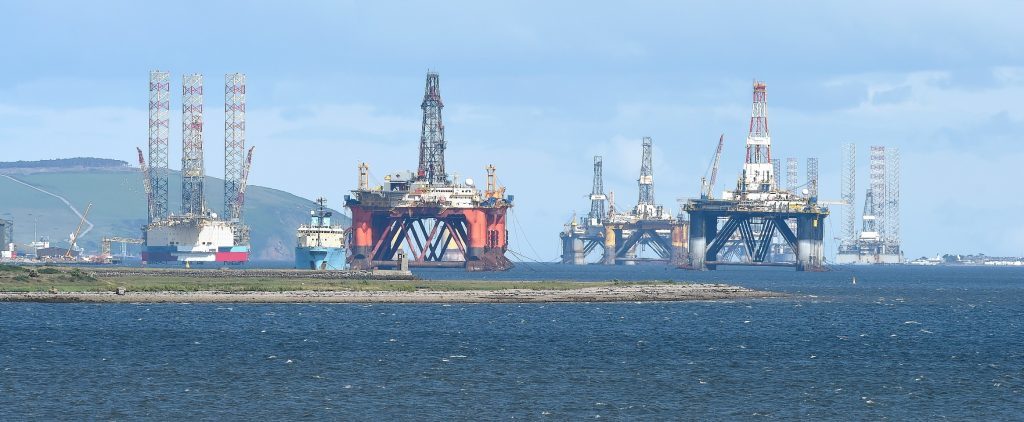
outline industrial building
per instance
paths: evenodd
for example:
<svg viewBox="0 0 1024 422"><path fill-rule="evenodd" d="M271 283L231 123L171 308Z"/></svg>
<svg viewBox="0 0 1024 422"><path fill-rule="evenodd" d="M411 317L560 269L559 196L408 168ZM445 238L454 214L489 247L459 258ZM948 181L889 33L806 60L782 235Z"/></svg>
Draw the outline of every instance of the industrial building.
<svg viewBox="0 0 1024 422"><path fill-rule="evenodd" d="M711 196L710 189L699 198L688 200L683 207L689 216L689 256L685 268L710 271L722 265L791 266L803 272L823 269L823 246L824 220L829 214L828 210L816 201L816 161L810 162L808 174L815 174L812 185L800 192L796 192L796 159L786 160L790 175L787 179L787 189L780 188L778 176L780 162L772 158L772 144L767 115L767 90L765 82L755 81L753 85L753 103L748 135L746 139L746 158L734 190L725 190L719 200ZM781 245L775 248L775 255L792 254L793 262L771 260L772 245ZM726 253L729 246L740 251L730 254ZM717 173L717 153L714 166Z"/></svg>
<svg viewBox="0 0 1024 422"><path fill-rule="evenodd" d="M369 183L369 165L360 164L358 186L345 201L352 214L352 235L348 258L349 266L354 269L398 268L401 256L408 256L410 267L460 267L471 271L488 270L508 270L513 264L505 256L508 244L506 216L514 197L505 194L505 188L498 186L494 165L487 166L486 190L480 191L472 179L452 180L446 170L445 151L447 147L442 116L443 103L440 95L439 74L428 71L421 109L423 114L419 150L419 164L416 172L396 172L384 176L384 185L371 187Z"/></svg>
<svg viewBox="0 0 1024 422"><path fill-rule="evenodd" d="M843 215L843 230L835 260L836 264L900 264L905 263L900 240L899 149L882 146L870 146L869 185L864 198L861 219L861 230L857 232L855 226L857 202L856 193L856 146L852 143L843 145L843 165L841 183L841 191L845 204Z"/></svg>
<svg viewBox="0 0 1024 422"><path fill-rule="evenodd" d="M602 251L598 263L609 265L631 265L643 262L681 264L687 254L685 242L688 224L680 215L674 215L663 206L655 203L652 152L653 140L649 137L644 137L641 144L642 150L640 173L638 180L638 202L630 211L617 212L614 205L614 195L610 195L609 206L606 212L605 201L609 199L604 193L603 182L603 158L595 155L590 214L578 220L574 217L560 234L562 249L561 262L565 264L586 265L588 255L597 250ZM653 256L645 256L640 252L650 250Z"/></svg>
<svg viewBox="0 0 1024 422"><path fill-rule="evenodd" d="M13 236L13 232L14 222L10 220L0 219L0 258L5 259L12 259L17 257L17 254Z"/></svg>
<svg viewBox="0 0 1024 422"><path fill-rule="evenodd" d="M149 161L147 166L142 150L138 150L148 207L148 223L144 229L143 262L214 262L237 263L247 262L249 255L249 230L242 220L245 191L253 150L245 151L245 109L246 87L244 74L236 73L225 75L225 144L224 213L219 216L207 207L204 188L205 171L203 153L203 76L199 74L184 75L182 86L182 193L180 214L171 214L168 195L169 171L168 161L170 76L168 72L154 71L150 73L149 130Z"/></svg>

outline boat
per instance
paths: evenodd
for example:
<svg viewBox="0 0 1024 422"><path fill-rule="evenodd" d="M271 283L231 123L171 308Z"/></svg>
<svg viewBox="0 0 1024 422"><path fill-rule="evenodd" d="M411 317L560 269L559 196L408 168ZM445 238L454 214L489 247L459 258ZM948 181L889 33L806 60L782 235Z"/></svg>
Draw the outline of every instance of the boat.
<svg viewBox="0 0 1024 422"><path fill-rule="evenodd" d="M323 270L340 270L346 268L346 229L341 226L331 222L332 212L325 207L326 199L322 197L316 200L318 208L310 211L311 219L309 224L302 224L297 231L297 245L295 251L295 269Z"/></svg>

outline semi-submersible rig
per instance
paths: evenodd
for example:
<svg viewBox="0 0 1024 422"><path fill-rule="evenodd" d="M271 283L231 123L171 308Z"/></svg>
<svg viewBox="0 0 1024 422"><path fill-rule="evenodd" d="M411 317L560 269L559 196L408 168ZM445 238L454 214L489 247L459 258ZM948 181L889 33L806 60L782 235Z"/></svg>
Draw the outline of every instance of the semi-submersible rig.
<svg viewBox="0 0 1024 422"><path fill-rule="evenodd" d="M753 105L746 145L746 159L735 189L724 191L719 199L712 193L722 149L721 138L712 165L710 183L703 181L699 198L683 201L682 212L675 216L654 203L651 140L644 137L641 171L638 181L639 201L632 211L616 213L613 199L606 214L602 177L602 158L595 157L591 212L578 222L574 219L561 233L563 263L584 265L587 254L599 248L604 250L600 263L608 265L644 262L664 262L681 268L712 270L721 265L790 266L802 271L813 271L823 268L823 223L829 212L817 200L817 159L808 159L808 188L797 193L795 159L789 159L789 180L786 188L779 187L778 160L772 160L771 139L768 127L766 83L755 80L753 87ZM657 254L654 258L638 258L638 248L649 248Z"/></svg>
<svg viewBox="0 0 1024 422"><path fill-rule="evenodd" d="M505 194L505 188L498 186L494 166L488 164L486 188L482 193L470 178L462 182L450 179L445 166L446 143L442 118L443 103L440 95L438 73L428 71L422 109L423 114L419 151L419 165L416 172L397 172L385 176L383 185L371 187L369 183L369 166L364 163L359 166L358 188L345 197L345 204L352 213L351 245L348 261L351 269L398 268L404 254L410 267L463 267L470 271L493 270L507 270L513 265L505 256L507 246L506 213L512 205L513 197Z"/></svg>

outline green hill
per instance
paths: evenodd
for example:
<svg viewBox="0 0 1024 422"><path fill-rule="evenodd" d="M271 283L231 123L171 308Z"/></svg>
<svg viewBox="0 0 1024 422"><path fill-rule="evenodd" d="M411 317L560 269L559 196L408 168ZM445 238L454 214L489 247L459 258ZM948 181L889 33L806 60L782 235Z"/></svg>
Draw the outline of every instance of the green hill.
<svg viewBox="0 0 1024 422"><path fill-rule="evenodd" d="M141 175L138 169L109 167L85 169L79 168L55 169L49 167L41 173L21 170L8 176L64 197L82 213L90 202L93 206L88 218L95 226L92 231L82 236L79 244L89 253L98 253L101 238L110 236L141 237L141 228L146 222L146 205ZM311 201L280 190L251 185L246 192L245 220L251 228L252 259L258 261L289 261L293 259L296 227L308 221L309 212L316 205ZM32 240L34 232L41 236L47 236L55 246L67 247L67 239L79 222L78 217L59 199L0 175L0 218L15 221L15 238L20 248ZM208 206L218 212L223 208L223 180L207 177L205 186ZM180 210L180 173L172 172L170 182L171 211ZM342 215L338 223L348 225L351 219Z"/></svg>

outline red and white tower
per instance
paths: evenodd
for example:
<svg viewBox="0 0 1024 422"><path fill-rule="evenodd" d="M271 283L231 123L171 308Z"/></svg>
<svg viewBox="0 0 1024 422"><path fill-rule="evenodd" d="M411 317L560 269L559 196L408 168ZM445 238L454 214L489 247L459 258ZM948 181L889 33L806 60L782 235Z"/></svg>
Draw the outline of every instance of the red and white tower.
<svg viewBox="0 0 1024 422"><path fill-rule="evenodd" d="M743 173L743 187L746 192L768 192L776 189L771 156L771 138L768 125L766 85L762 80L753 82L753 103L748 136L746 140L746 156Z"/></svg>
<svg viewBox="0 0 1024 422"><path fill-rule="evenodd" d="M203 149L203 75L197 73L183 76L182 124L183 130L182 177L182 214L197 216L205 215L206 211L204 192L204 179L205 175Z"/></svg>

